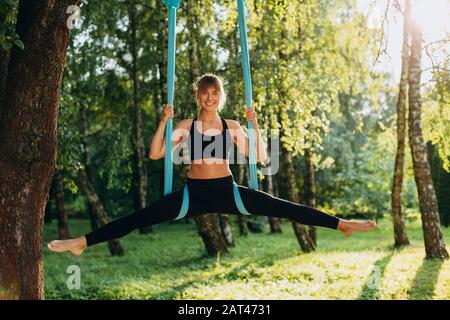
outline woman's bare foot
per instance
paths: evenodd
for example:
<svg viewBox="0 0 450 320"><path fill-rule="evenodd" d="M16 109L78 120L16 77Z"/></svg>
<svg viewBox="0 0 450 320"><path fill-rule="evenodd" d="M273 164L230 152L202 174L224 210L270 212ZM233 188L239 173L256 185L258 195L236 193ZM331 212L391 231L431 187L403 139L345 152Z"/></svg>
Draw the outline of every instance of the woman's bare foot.
<svg viewBox="0 0 450 320"><path fill-rule="evenodd" d="M350 221L341 219L339 221L337 229L343 233L346 237L350 237L353 233L357 231L361 231L366 232L376 227L376 223L375 222L371 220L357 221Z"/></svg>
<svg viewBox="0 0 450 320"><path fill-rule="evenodd" d="M48 243L48 248L52 251L57 252L61 252L70 251L73 255L77 256L81 255L84 250L87 246L86 238L83 236L75 239L63 240L55 240Z"/></svg>

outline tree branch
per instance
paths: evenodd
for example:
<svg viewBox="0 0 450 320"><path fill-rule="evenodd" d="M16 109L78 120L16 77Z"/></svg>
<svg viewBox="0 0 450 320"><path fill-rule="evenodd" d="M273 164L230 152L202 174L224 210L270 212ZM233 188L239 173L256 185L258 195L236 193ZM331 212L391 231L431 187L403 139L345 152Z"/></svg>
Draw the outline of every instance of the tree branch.
<svg viewBox="0 0 450 320"><path fill-rule="evenodd" d="M382 54L384 54L388 55L387 52L387 41L385 43L383 48L383 42L385 38L387 39L389 34L389 24L387 23L388 19L389 9L391 5L391 0L388 0L382 21L381 28L381 35L379 43L379 49L376 56L375 60L373 64L374 65L377 63L379 63L379 59ZM384 31L385 29L385 24L386 26L386 35Z"/></svg>

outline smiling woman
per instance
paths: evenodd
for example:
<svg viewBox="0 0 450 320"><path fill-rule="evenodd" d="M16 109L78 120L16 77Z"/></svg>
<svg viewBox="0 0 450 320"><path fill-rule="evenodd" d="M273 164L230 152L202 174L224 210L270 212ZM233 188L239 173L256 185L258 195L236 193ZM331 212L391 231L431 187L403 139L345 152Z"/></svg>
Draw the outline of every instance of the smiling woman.
<svg viewBox="0 0 450 320"><path fill-rule="evenodd" d="M201 106L202 104L207 107L215 107L217 104L217 110L220 111L222 110L226 102L227 97L223 85L223 81L219 76L211 74L206 74L201 77L193 84L193 88L196 95L197 106Z"/></svg>

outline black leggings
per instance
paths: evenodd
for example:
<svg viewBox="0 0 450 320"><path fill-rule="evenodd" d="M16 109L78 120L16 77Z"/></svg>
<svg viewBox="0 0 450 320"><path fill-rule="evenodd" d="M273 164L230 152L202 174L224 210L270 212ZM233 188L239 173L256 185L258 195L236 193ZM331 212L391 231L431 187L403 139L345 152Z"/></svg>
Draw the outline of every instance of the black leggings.
<svg viewBox="0 0 450 320"><path fill-rule="evenodd" d="M179 215L183 197L183 190L181 189L165 196L149 206L131 214L115 220L86 235L87 245L89 246L112 239L123 237L135 229L175 219ZM283 218L289 218L302 224L326 227L336 229L338 224L338 218L313 208L295 203L275 197L265 192L250 189L244 186L237 186L246 210L253 215L269 216ZM207 213L240 214L235 204L233 192L233 176L231 175L222 178L208 179L186 179L189 193L189 207L186 217L192 217L196 215Z"/></svg>

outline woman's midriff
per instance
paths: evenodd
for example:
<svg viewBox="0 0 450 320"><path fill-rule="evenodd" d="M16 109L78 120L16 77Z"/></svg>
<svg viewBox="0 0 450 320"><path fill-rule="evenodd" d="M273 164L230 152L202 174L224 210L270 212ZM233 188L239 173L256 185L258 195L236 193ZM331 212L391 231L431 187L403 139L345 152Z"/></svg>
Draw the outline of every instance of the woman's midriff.
<svg viewBox="0 0 450 320"><path fill-rule="evenodd" d="M192 179L211 179L224 177L232 174L227 160L211 158L212 159L195 160L191 163L189 172L187 176Z"/></svg>

